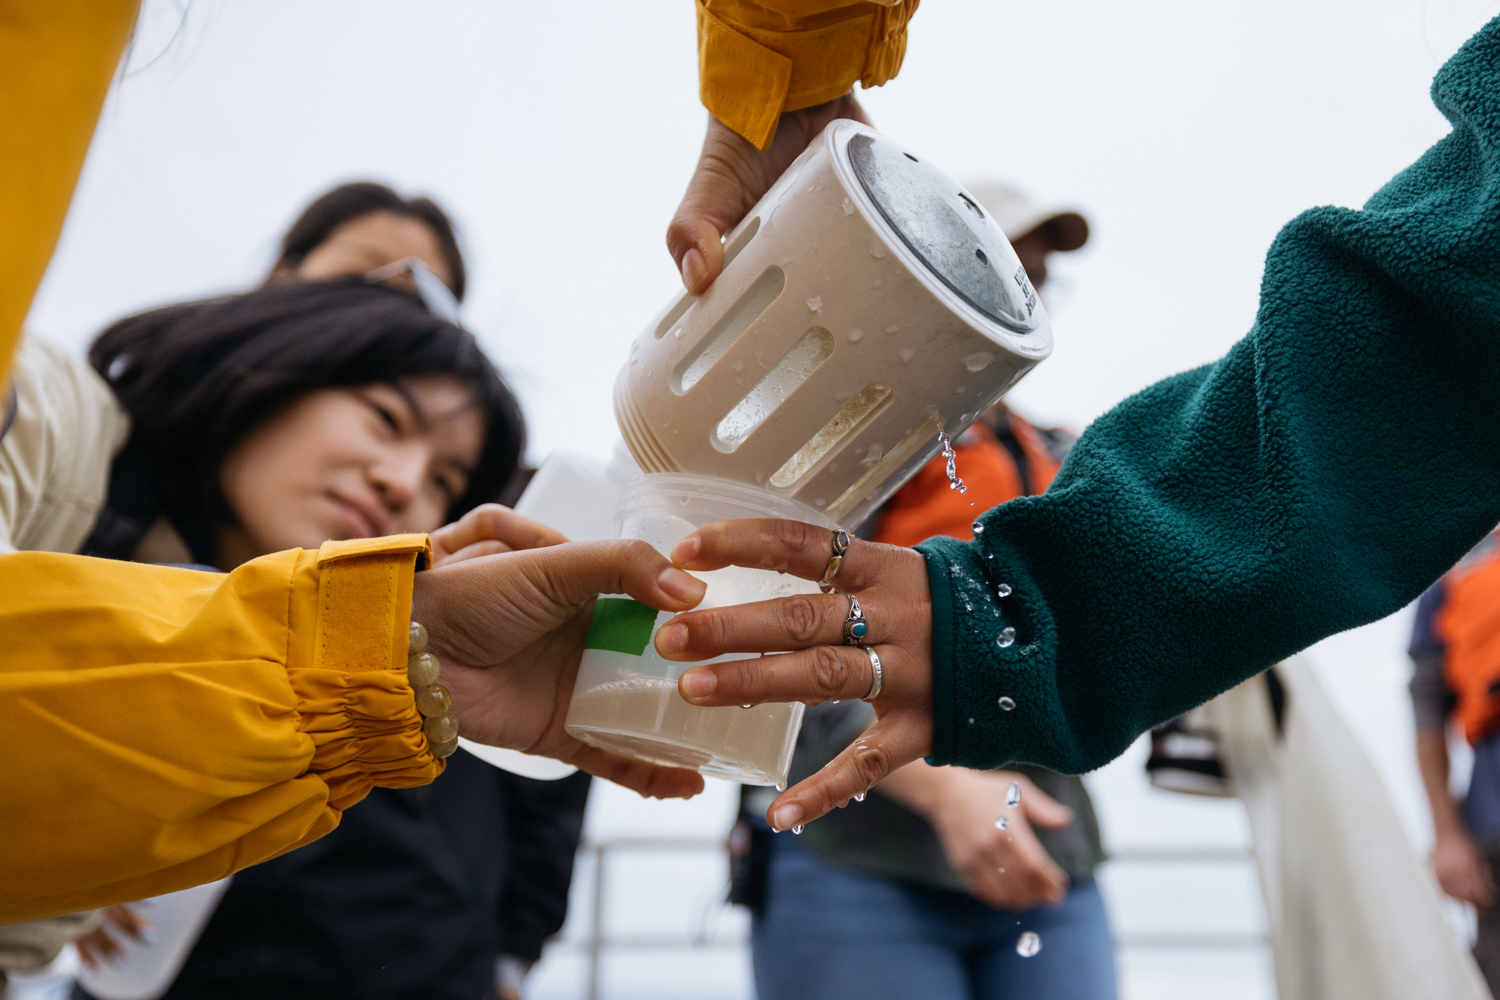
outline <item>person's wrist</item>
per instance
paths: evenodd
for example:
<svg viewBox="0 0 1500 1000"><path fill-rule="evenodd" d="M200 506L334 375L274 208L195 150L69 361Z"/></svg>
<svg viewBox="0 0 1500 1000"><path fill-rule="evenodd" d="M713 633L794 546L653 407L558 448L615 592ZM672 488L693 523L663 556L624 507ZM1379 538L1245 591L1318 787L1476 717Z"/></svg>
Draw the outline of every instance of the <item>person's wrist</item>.
<svg viewBox="0 0 1500 1000"><path fill-rule="evenodd" d="M930 768L933 778L925 818L935 826L947 823L950 819L969 812L985 790L981 780L983 776L959 767Z"/></svg>

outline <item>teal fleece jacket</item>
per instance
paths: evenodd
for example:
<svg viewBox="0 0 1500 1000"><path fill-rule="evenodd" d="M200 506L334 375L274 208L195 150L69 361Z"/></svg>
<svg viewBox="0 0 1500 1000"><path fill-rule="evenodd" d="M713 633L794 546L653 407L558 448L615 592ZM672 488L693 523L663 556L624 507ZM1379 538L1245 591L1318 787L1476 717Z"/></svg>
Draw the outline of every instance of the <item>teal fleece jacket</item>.
<svg viewBox="0 0 1500 1000"><path fill-rule="evenodd" d="M1007 503L984 514L974 543L936 537L923 543L933 598L934 762L988 768L1021 761L1076 774L1099 766L1120 754L1139 733L1214 696L1321 638L1389 615L1416 597L1500 520L1500 23L1497 17L1439 71L1431 92L1453 131L1358 210L1318 207L1287 224L1269 251L1255 326L1221 361L1156 383L1097 420L1079 440L1048 493Z"/></svg>

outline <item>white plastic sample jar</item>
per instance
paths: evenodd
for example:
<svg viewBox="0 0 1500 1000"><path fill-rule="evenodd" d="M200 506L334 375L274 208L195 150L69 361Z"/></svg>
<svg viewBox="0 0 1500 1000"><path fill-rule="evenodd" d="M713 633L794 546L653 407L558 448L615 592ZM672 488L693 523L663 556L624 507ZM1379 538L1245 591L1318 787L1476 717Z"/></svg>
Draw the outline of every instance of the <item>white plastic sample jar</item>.
<svg viewBox="0 0 1500 1000"><path fill-rule="evenodd" d="M566 722L567 732L585 743L633 758L696 770L705 775L759 785L784 785L804 710L803 704L763 704L749 708L731 707L704 708L690 705L677 693L677 677L694 664L664 660L654 651L655 631L672 617L619 594L599 597ZM712 477L678 473L646 474L625 488L617 512L624 538L642 539L664 554L693 530L721 519L779 518L837 527L818 511L768 490ZM716 608L818 591L816 583L768 570L732 567L694 574L708 585L700 608ZM731 654L706 662L750 658L758 654Z"/></svg>

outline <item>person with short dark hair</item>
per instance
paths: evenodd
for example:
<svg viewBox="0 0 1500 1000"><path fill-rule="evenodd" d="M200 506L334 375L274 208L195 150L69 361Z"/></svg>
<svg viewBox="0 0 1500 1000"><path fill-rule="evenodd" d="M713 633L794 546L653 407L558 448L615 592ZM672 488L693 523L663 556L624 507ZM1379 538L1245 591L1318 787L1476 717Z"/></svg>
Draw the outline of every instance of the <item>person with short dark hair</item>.
<svg viewBox="0 0 1500 1000"><path fill-rule="evenodd" d="M467 285L466 265L450 218L432 199L425 197L404 197L384 184L364 181L343 184L311 201L281 239L278 256L267 281L310 280L369 273L397 261L412 257L422 260L447 287L456 300L463 301Z"/></svg>

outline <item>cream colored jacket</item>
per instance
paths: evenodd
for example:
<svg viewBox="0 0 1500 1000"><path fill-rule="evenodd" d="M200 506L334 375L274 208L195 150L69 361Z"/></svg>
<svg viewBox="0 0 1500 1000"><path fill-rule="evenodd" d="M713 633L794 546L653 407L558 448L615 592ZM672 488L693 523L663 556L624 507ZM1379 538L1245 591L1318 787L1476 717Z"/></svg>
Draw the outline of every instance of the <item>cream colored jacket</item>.
<svg viewBox="0 0 1500 1000"><path fill-rule="evenodd" d="M18 403L14 420L0 443L0 552L31 551L76 552L87 538L105 500L112 461L129 435L130 420L105 381L87 364L58 347L30 336L17 355L12 377Z"/></svg>

